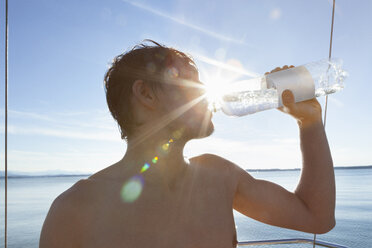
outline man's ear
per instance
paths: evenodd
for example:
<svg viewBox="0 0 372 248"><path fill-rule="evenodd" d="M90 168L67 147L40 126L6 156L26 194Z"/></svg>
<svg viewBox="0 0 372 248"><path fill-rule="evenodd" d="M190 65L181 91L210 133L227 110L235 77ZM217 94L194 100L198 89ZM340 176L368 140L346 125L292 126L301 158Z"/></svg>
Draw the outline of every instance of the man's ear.
<svg viewBox="0 0 372 248"><path fill-rule="evenodd" d="M152 88L142 80L137 80L133 83L132 90L133 94L137 100L141 103L147 108L154 109L155 107L156 99L157 99L155 94Z"/></svg>

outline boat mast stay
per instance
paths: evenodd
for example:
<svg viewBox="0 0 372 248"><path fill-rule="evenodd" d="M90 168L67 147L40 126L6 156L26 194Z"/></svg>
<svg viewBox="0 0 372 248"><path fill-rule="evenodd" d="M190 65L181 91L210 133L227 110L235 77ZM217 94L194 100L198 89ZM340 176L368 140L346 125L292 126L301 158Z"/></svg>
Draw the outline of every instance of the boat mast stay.
<svg viewBox="0 0 372 248"><path fill-rule="evenodd" d="M8 0L6 0L5 3L5 169L4 173L5 173L4 177L5 181L5 209L4 240L4 248L7 248L7 136L8 110L8 58Z"/></svg>
<svg viewBox="0 0 372 248"><path fill-rule="evenodd" d="M331 59L332 55L332 51L333 33L334 20L335 8L335 0L333 0L332 16L331 31L330 38L329 55L329 62ZM323 124L325 129L327 113L328 98L328 95L326 95L325 98L325 105L324 109L325 109L324 118L324 122Z"/></svg>

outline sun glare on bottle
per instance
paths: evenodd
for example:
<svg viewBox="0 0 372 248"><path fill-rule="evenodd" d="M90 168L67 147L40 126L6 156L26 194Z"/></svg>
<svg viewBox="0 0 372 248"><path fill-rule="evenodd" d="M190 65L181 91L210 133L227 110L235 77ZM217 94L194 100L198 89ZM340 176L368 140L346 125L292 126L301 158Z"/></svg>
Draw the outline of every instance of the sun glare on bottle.
<svg viewBox="0 0 372 248"><path fill-rule="evenodd" d="M211 111L215 111L219 109L222 97L226 92L226 86L228 83L222 78L210 78L205 82L206 94L206 98L208 102L208 107Z"/></svg>
<svg viewBox="0 0 372 248"><path fill-rule="evenodd" d="M222 99L224 95L230 91L231 83L234 82L243 76L251 76L249 72L244 70L242 63L238 60L234 59L230 59L225 62L216 61L208 62L213 66L201 64L200 68L199 73L201 80L204 84L206 91L206 98L209 104L209 109L212 111L216 111L220 109L223 102Z"/></svg>

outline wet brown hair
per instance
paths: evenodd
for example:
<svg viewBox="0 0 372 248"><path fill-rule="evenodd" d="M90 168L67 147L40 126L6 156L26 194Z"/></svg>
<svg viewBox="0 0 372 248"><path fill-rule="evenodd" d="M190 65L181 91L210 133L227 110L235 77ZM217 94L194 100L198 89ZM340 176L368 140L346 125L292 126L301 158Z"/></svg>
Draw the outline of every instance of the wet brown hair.
<svg viewBox="0 0 372 248"><path fill-rule="evenodd" d="M104 77L104 85L107 103L112 116L117 122L121 134L121 138L127 141L133 132L136 125L133 116L132 107L130 103L130 99L132 95L132 86L135 81L139 79L150 85L153 90L160 88L164 73L168 68L174 67L175 61L178 60L184 64L191 65L196 68L194 61L190 56L176 49L164 46L152 40L145 39L144 42L135 46L130 50L119 55L114 58L110 68L109 68ZM148 42L153 43L148 46Z"/></svg>

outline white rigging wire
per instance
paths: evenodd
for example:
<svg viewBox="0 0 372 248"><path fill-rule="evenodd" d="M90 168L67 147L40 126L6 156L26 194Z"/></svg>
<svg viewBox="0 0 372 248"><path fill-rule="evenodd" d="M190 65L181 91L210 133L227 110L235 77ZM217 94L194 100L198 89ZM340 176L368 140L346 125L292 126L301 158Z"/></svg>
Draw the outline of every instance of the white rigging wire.
<svg viewBox="0 0 372 248"><path fill-rule="evenodd" d="M331 30L330 39L329 56L329 62L330 62L332 54L332 50L333 34L334 19L335 9L335 0L333 0L332 17ZM326 95L325 98L325 105L324 110L325 108L324 117L324 127L325 129L327 113L328 99L328 95Z"/></svg>
<svg viewBox="0 0 372 248"><path fill-rule="evenodd" d="M7 248L7 125L8 119L7 121L8 113L8 61L8 0L6 0L5 3L5 13L6 11L5 20L5 172L4 178L5 180L5 210L4 241L4 248Z"/></svg>

